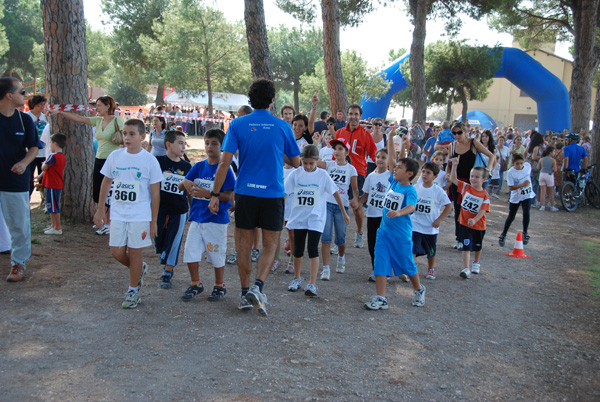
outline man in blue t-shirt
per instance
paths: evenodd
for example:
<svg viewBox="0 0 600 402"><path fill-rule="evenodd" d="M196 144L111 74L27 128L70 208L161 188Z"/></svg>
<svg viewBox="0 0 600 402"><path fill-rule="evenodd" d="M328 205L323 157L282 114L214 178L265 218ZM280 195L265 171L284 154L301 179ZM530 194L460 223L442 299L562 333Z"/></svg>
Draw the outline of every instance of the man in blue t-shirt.
<svg viewBox="0 0 600 402"><path fill-rule="evenodd" d="M564 170L572 170L576 173L580 171L581 163L582 158L583 160L583 170L587 169L588 163L588 156L586 151L584 147L578 145L579 138L579 134L575 133L571 133L568 137L569 145L564 147L563 151L564 153L564 158L563 162Z"/></svg>
<svg viewBox="0 0 600 402"><path fill-rule="evenodd" d="M10 233L11 241L11 271L7 278L7 282L16 282L22 280L24 274L26 261L31 257L31 234L29 200L29 165L36 157L38 150L38 138L36 129L30 116L17 110L17 108L24 105L26 93L21 82L16 78L2 77L0 81L0 141L1 145L0 150L0 207Z"/></svg>
<svg viewBox="0 0 600 402"><path fill-rule="evenodd" d="M289 123L270 114L269 109L275 97L275 88L272 80L258 79L251 84L248 93L251 106L255 109L251 114L234 119L230 124L222 147L223 153L221 161L215 175L214 185L209 206L210 211L216 214L219 209L218 198L233 156L238 150L238 175L235 185L235 222L240 234L237 253L237 260L242 290L241 304L248 301L259 315L267 316L263 286L274 260L277 244L283 225L284 201L284 188L283 171L284 155L290 159L286 162L297 168L300 163L299 157L300 151ZM262 229L263 248L258 263L258 270L254 286L250 290L251 258L251 250L254 230L257 226Z"/></svg>

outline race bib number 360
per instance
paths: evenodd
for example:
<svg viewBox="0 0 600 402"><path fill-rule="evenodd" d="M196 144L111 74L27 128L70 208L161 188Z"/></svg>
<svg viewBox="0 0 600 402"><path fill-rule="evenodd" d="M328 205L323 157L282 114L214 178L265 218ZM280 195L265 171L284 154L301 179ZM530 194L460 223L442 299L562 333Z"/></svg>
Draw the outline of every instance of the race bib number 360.
<svg viewBox="0 0 600 402"><path fill-rule="evenodd" d="M402 209L402 205L404 198L404 194L394 192L390 190L386 195L383 204L384 208L393 211L397 211Z"/></svg>
<svg viewBox="0 0 600 402"><path fill-rule="evenodd" d="M184 192L179 190L178 185L183 181L185 177L183 176L167 172L163 172L163 180L161 183L161 190L165 192L179 195L183 195Z"/></svg>
<svg viewBox="0 0 600 402"><path fill-rule="evenodd" d="M306 186L304 187L297 187L294 194L294 206L305 207L313 207L317 205L318 201L318 186Z"/></svg>
<svg viewBox="0 0 600 402"><path fill-rule="evenodd" d="M480 210L483 203L483 198L472 195L473 194L466 193L463 198L461 205L462 208L472 213L477 214Z"/></svg>
<svg viewBox="0 0 600 402"><path fill-rule="evenodd" d="M138 202L140 189L140 182L133 182L117 181L114 185L112 197L113 201L117 202L136 203Z"/></svg>

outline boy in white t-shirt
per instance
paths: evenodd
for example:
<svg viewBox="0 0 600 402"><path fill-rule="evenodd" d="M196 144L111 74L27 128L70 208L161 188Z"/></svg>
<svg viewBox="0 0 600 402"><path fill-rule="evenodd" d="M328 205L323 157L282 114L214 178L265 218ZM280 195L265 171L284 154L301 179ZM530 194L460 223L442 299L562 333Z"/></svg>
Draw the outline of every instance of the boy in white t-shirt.
<svg viewBox="0 0 600 402"><path fill-rule="evenodd" d="M105 204L111 186L114 182L111 205L111 227L109 244L112 256L119 262L130 269L130 283L122 308L136 308L140 302L139 290L143 283L143 277L147 270L147 264L142 261L142 248L152 246L152 239L157 235L157 219L160 196L160 184L163 179L162 171L156 158L142 148L141 144L145 137L145 125L140 119L129 119L122 128L124 148L113 151L108 157L101 171L104 176L101 187L99 205ZM98 208L93 221L98 227L102 227L106 217L105 208Z"/></svg>
<svg viewBox="0 0 600 402"><path fill-rule="evenodd" d="M417 203L415 211L411 216L413 227L413 252L414 258L426 254L428 263L427 279L436 279L435 269L434 269L436 250L437 236L439 232L439 226L448 215L452 209L452 205L445 191L439 186L433 184L440 170L439 166L433 162L426 162L423 166L421 172L420 183L415 184L415 189L417 193ZM440 214L441 207L445 208Z"/></svg>

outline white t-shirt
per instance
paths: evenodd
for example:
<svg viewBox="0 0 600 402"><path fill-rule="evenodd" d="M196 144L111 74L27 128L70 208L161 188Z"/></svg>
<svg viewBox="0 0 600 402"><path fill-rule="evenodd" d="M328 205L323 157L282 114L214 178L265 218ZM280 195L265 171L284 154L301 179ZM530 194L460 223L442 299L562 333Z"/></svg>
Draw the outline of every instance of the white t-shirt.
<svg viewBox="0 0 600 402"><path fill-rule="evenodd" d="M306 229L320 232L322 233L326 224L327 208L326 195L333 194L339 189L324 169L317 168L314 172L308 172L302 167L293 171L285 181L285 190L286 194L292 194L292 206L286 227L289 229Z"/></svg>
<svg viewBox="0 0 600 402"><path fill-rule="evenodd" d="M327 162L331 160L332 160L333 152L333 148L331 147L324 147L320 149L319 154L320 160Z"/></svg>
<svg viewBox="0 0 600 402"><path fill-rule="evenodd" d="M50 124L47 124L44 128L41 136L40 139L45 145L43 150L42 148L41 153L42 151L44 158L45 156L46 160L51 153L50 146ZM39 151L38 154L39 156Z"/></svg>
<svg viewBox="0 0 600 402"><path fill-rule="evenodd" d="M439 218L441 212L441 208L451 203L445 191L440 186L434 185L428 188L424 187L422 183L418 183L414 186L417 193L417 203L415 211L411 216L413 227L413 232L430 235L434 235L439 233L439 229L432 226L434 221Z"/></svg>
<svg viewBox="0 0 600 402"><path fill-rule="evenodd" d="M126 147L114 151L109 155L100 173L113 180L113 185L111 203L111 219L127 222L150 222L152 219L150 185L161 182L163 178L162 170L157 159L144 149L135 154L128 153Z"/></svg>
<svg viewBox="0 0 600 402"><path fill-rule="evenodd" d="M300 150L302 150L304 146L308 145L308 143L304 137L300 137L299 139L296 139L297 144Z"/></svg>
<svg viewBox="0 0 600 402"><path fill-rule="evenodd" d="M284 210L284 221L288 221L289 219L289 215L290 215L293 204L293 197L294 193L292 192L288 193L286 190L286 194ZM286 169L284 166L283 175L284 183L288 177L296 168L290 168Z"/></svg>
<svg viewBox="0 0 600 402"><path fill-rule="evenodd" d="M448 182L446 178L447 175L445 170L439 170L438 176L434 179L433 183L438 186L443 188L444 187L448 184ZM419 177L416 184L422 184L422 180L420 175Z"/></svg>
<svg viewBox="0 0 600 402"><path fill-rule="evenodd" d="M338 165L336 161L327 161L327 166L326 170L338 188L339 193L345 207L349 207L349 202L348 191L350 187L351 178L359 176L354 166L347 162L343 165ZM337 205L337 202L333 196L334 195L326 195L326 201Z"/></svg>
<svg viewBox="0 0 600 402"><path fill-rule="evenodd" d="M376 145L377 151L385 147L385 142L383 138L381 138L383 139L375 144ZM374 162L368 154L367 156L367 163L375 163L375 160Z"/></svg>
<svg viewBox="0 0 600 402"><path fill-rule="evenodd" d="M363 185L363 192L368 194L367 207L367 217L371 218L382 217L383 211L383 203L390 184L389 182L389 178L391 174L389 170L387 170L381 174L374 171L367 176Z"/></svg>
<svg viewBox="0 0 600 402"><path fill-rule="evenodd" d="M31 111L25 112L31 117L38 132L38 136L42 142L44 142L44 149L39 149L36 158L45 158L51 153L49 149L50 145L49 136L48 137L48 142L45 142L41 139L43 132L49 126L46 116L42 112L38 119ZM42 128L42 133L39 132L41 126ZM47 152L46 150L47 147Z"/></svg>
<svg viewBox="0 0 600 402"><path fill-rule="evenodd" d="M507 171L507 182L508 186L512 186L520 184L528 180L530 184L524 187L520 188L516 190L511 190L510 194L510 198L509 202L515 204L527 199L534 198L536 195L532 189L530 173L531 173L531 166L529 162L525 162L523 169L519 170L513 167Z"/></svg>

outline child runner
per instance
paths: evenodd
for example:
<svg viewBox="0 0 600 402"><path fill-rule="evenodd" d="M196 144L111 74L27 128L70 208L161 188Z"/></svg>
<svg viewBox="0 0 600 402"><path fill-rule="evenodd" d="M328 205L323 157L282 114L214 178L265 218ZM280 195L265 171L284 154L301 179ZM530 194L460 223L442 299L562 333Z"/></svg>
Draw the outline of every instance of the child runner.
<svg viewBox="0 0 600 402"><path fill-rule="evenodd" d="M440 168L435 162L426 162L422 168L420 178L421 182L416 184L415 188L418 198L415 212L411 216L413 227L412 237L414 258L426 254L428 263L427 279L436 279L436 275L434 267L435 261L437 237L439 230L439 226L448 215L452 209L452 205L445 191L439 185L434 185L434 181L440 172ZM439 212L443 206L443 211Z"/></svg>
<svg viewBox="0 0 600 402"><path fill-rule="evenodd" d="M143 283L143 277L147 270L147 264L142 261L142 248L150 246L157 232L157 219L160 197L160 182L164 179L157 159L140 146L145 137L145 126L142 120L128 119L122 128L124 148L113 151L108 157L100 172L104 177L101 187L99 205L104 205L113 182L111 209L111 227L109 243L112 256L119 262L129 268L130 282L122 307L127 309L137 307L140 302L139 290ZM99 227L103 226L106 215L105 208L98 208L93 221Z"/></svg>
<svg viewBox="0 0 600 402"><path fill-rule="evenodd" d="M486 227L486 214L490 209L490 200L487 193L483 188L483 184L489 176L487 169L480 166L472 168L470 172L470 184L458 179L457 176L457 167L459 162L460 156L452 159L452 167L450 181L457 186L458 193L462 195L461 207L459 217L459 229L464 240L463 245L462 256L464 268L460 273L461 278L467 279L471 277L471 273L476 274L480 274L480 260ZM474 259L471 271L471 265L470 260L471 252L474 252Z"/></svg>
<svg viewBox="0 0 600 402"><path fill-rule="evenodd" d="M540 163L541 168L539 178L541 204L540 211L544 211L546 207L546 191L548 193L550 204L550 208L552 212L558 211L554 204L554 194L555 190L554 183L554 173L558 171L556 160L554 158L555 149L553 146L549 146L544 149Z"/></svg>
<svg viewBox="0 0 600 402"><path fill-rule="evenodd" d="M499 238L499 246L504 247L507 233L516 216L519 206L522 206L523 220L523 244L526 245L530 238L527 232L530 220L530 207L536 195L533 191L531 181L531 166L529 162L525 162L523 154L515 152L512 156L513 167L507 171L507 182L510 191L509 210L509 214L505 222L504 228Z"/></svg>
<svg viewBox="0 0 600 402"><path fill-rule="evenodd" d="M62 235L59 204L61 192L64 186L64 170L66 162L65 157L62 152L66 144L66 136L62 134L53 134L50 139L50 149L52 153L46 160L42 166L42 184L46 189L46 208L51 218L51 226L44 230L44 234L55 235Z"/></svg>
<svg viewBox="0 0 600 402"><path fill-rule="evenodd" d="M388 169L388 157L387 148L381 148L376 155L376 169L366 177L363 187L363 194L359 200L360 205L367 200L367 242L372 264L372 270L374 270L375 247L377 231L379 229L382 219L383 202L389 186L391 173ZM372 272L368 279L371 282L375 282L375 276Z"/></svg>
<svg viewBox="0 0 600 402"><path fill-rule="evenodd" d="M342 200L347 215L349 205L355 208L357 204L355 198L349 201L348 190L352 186L352 194L358 194L357 179L358 174L354 166L347 162L348 152L350 145L345 138L331 140L330 144L333 148L334 161L321 161L317 163L318 167L326 170L338 188L338 192ZM335 225L335 244L338 249L336 272L341 273L345 272L346 261L345 257L346 243L345 239L346 233L346 224L344 221L342 212L336 203L338 198L327 194L326 199L326 222L322 237L322 247L323 269L321 276L321 280L330 280L330 249L333 233L333 229Z"/></svg>
<svg viewBox="0 0 600 402"><path fill-rule="evenodd" d="M439 171L438 175L434 179L433 184L436 184L447 192L449 188L450 184L447 180L446 173L443 167L445 158L445 154L441 151L437 151L433 153L431 158L431 162L435 163L438 167ZM420 176L417 181L417 185L422 183L422 176Z"/></svg>
<svg viewBox="0 0 600 402"><path fill-rule="evenodd" d="M306 240L308 236L307 250L309 255L310 277L309 284L304 288L306 296L317 296L317 290L316 281L319 267L318 248L321 235L325 226L327 214L327 202L326 195L333 195L341 211L345 224L349 225L349 218L345 210L342 199L339 194L338 188L326 171L317 167L318 157L318 148L313 145L306 145L301 152L302 167L295 170L289 175L285 182L285 190L287 195L293 192L293 205L286 227L294 230L294 278L288 286L288 291L297 291L302 284L301 268Z"/></svg>
<svg viewBox="0 0 600 402"><path fill-rule="evenodd" d="M187 263L191 279L191 284L180 298L184 301L189 301L204 290L199 277L199 264L205 251L209 262L213 265L215 274L215 282L212 293L208 298L209 301L219 301L223 299L226 293L224 281L224 269L227 245L227 227L230 221L228 210L231 205L231 198L235 182L233 170L229 168L218 197L219 201L219 209L216 215L208 209L211 193L214 189L214 179L216 171L221 160L221 147L225 133L219 129L211 129L206 132L204 137L207 159L197 163L190 170L180 187L186 189L193 198L190 210L190 224L184 248L184 262ZM240 303L240 309L247 310L252 309L251 304L244 308Z"/></svg>
<svg viewBox="0 0 600 402"><path fill-rule="evenodd" d="M284 209L284 225L287 224L293 204L293 194L294 196L293 189L290 193L286 192L285 204ZM293 249L294 241L294 230L287 229L288 233L288 239L286 240L287 248ZM290 251L290 259L286 268L285 273L290 274L294 273L293 253ZM296 168L286 163L284 165L284 176L284 182L288 177Z"/></svg>
<svg viewBox="0 0 600 402"><path fill-rule="evenodd" d="M405 274L409 277L414 289L414 293L412 302L413 306L422 307L425 303L425 287L421 285L413 255L412 232L412 223L409 215L414 212L417 201L417 194L410 182L418 172L418 162L412 159L400 157L397 161L393 158L396 154L393 135L389 135L388 140L388 149L390 156L388 160L389 171L394 174L389 179L390 186L383 202L383 218L377 233L375 248L374 274L377 295L364 305L367 310L383 310L388 309L386 294L387 277L395 273L396 275ZM405 150L409 147L409 136L404 134L402 140L402 147L400 155L404 155ZM397 126L393 125L391 133L395 132Z"/></svg>
<svg viewBox="0 0 600 402"><path fill-rule="evenodd" d="M160 202L157 224L157 236L155 240L155 252L160 255L160 264L165 266L161 279L161 288L168 289L172 287L173 270L178 261L178 257L186 222L188 207L188 201L186 192L178 188L191 168L191 164L182 159L186 145L185 133L171 130L164 135L164 146L166 150L166 155L156 157L160 165L164 178L161 185Z"/></svg>

